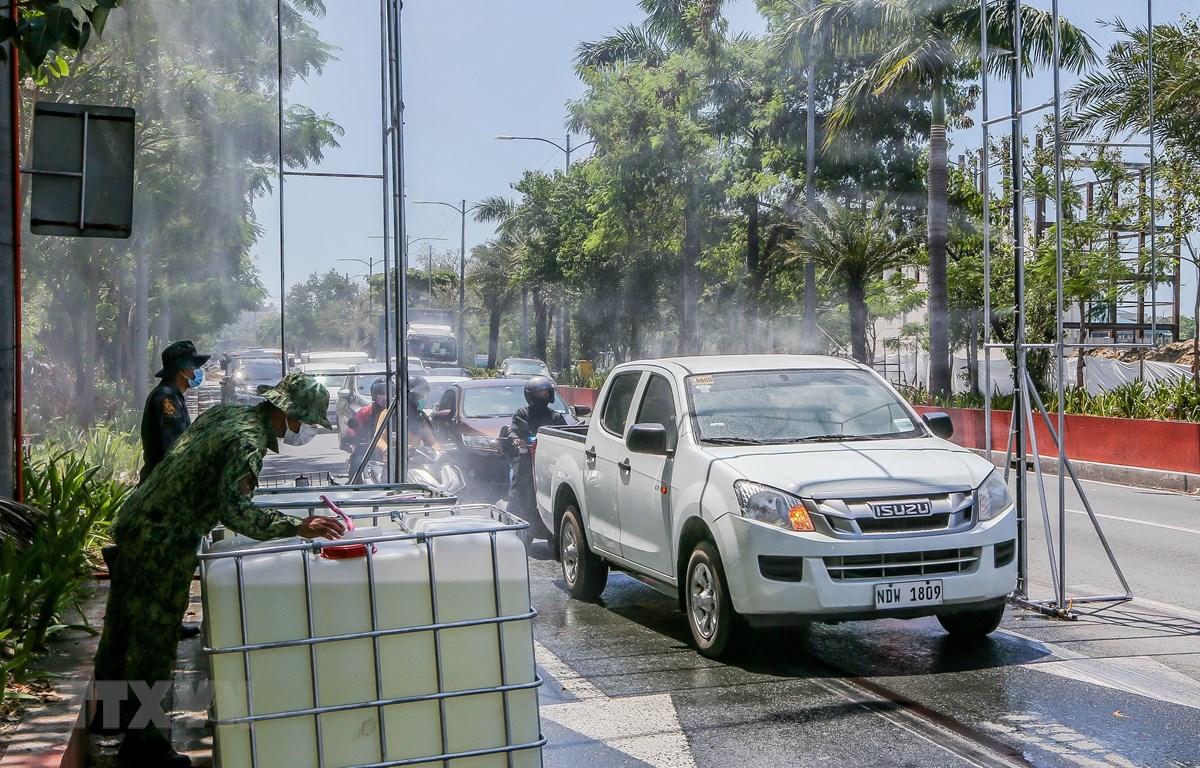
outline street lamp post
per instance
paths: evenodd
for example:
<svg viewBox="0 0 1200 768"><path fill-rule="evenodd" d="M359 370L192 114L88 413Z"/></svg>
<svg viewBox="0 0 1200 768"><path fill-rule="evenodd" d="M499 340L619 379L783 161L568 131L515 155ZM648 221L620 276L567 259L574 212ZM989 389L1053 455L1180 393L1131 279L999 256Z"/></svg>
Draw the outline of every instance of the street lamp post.
<svg viewBox="0 0 1200 768"><path fill-rule="evenodd" d="M409 262L408 255L408 247L417 242L426 241L443 241L447 238L432 236L412 238L406 240L406 245L404 257L405 267L406 269ZM432 246L430 243L428 252L429 270L429 306L432 307L433 287ZM408 296L403 298L408 302Z"/></svg>
<svg viewBox="0 0 1200 768"><path fill-rule="evenodd" d="M595 139L590 140L572 147L571 135L567 132L564 144L560 145L555 141L543 137L502 135L496 136L496 140L513 141L536 141L545 143L555 147L565 155L564 172L569 173L572 150L581 148L595 143ZM565 299L559 304L558 340L556 352L559 371L568 363L563 347L569 343L570 335L567 326L567 305ZM523 305L523 337L528 338L527 317L527 307Z"/></svg>
<svg viewBox="0 0 1200 768"><path fill-rule="evenodd" d="M468 207L466 200L462 199L459 205L441 201L413 200L414 204L434 204L448 207L459 213L461 218L460 243L459 307L458 312L458 338L459 364L466 366L462 356L462 351L465 340L465 234L466 216L468 212L478 209L481 205L477 204Z"/></svg>

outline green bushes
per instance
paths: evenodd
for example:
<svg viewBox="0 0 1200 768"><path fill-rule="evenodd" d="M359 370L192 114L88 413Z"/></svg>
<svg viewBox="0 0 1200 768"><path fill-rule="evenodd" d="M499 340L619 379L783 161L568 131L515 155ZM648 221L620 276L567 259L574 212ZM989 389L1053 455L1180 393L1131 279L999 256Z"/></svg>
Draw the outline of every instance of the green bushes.
<svg viewBox="0 0 1200 768"><path fill-rule="evenodd" d="M1142 381L1128 382L1108 391L1091 394L1084 388L1068 387L1064 394L1064 412L1070 414L1155 420L1167 420L1200 422L1200 393L1191 380L1181 378L1147 383ZM933 398L922 388L904 390L902 394L914 404L964 408L983 408L982 396L963 393L947 398ZM997 395L992 398L992 409L1011 410L1013 395ZM1052 412L1058 409L1058 394L1052 391L1041 395L1046 406Z"/></svg>
<svg viewBox="0 0 1200 768"><path fill-rule="evenodd" d="M35 652L43 648L48 637L67 626L62 623L70 608L78 603L99 557L99 547L106 541L108 525L132 486L115 477L112 467L91 463L81 453L61 451L35 459L26 465L23 476L27 503L34 508L31 530L25 535L6 535L0 542L0 659L0 680L6 688L9 678L21 675ZM102 453L116 449L111 441L90 444Z"/></svg>

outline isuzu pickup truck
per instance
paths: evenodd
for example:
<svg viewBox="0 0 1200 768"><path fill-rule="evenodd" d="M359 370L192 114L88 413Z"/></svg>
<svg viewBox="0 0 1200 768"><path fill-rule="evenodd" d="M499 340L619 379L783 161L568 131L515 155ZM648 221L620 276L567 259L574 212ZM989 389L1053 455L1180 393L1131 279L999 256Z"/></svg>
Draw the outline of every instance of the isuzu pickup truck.
<svg viewBox="0 0 1200 768"><path fill-rule="evenodd" d="M647 360L618 365L606 380L589 424L540 430L534 464L538 511L559 560L567 589L575 599L596 599L605 587L610 568L620 569L678 599L698 650L715 658L733 650L749 626L934 615L951 636L983 637L999 626L1007 596L1016 586L1016 512L1002 475L985 459L947 441L953 428L946 414L919 415L872 369L846 360L818 356L748 355Z"/></svg>

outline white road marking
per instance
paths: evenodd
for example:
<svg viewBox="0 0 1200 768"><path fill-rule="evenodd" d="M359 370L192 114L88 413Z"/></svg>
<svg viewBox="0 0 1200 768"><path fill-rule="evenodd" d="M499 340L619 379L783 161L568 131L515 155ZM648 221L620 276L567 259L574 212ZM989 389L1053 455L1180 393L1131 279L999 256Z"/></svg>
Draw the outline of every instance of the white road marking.
<svg viewBox="0 0 1200 768"><path fill-rule="evenodd" d="M542 717L630 756L655 768L696 768L696 764L670 694L610 698L542 644L534 641L537 664L566 690L578 697L578 701L541 706L540 711Z"/></svg>
<svg viewBox="0 0 1200 768"><path fill-rule="evenodd" d="M1143 525L1153 527L1200 535L1200 530L1142 520L1105 514L1096 513L1096 517L1106 519ZM1065 511L1079 515L1088 515L1085 510L1068 509Z"/></svg>
<svg viewBox="0 0 1200 768"><path fill-rule="evenodd" d="M997 631L1045 648L1056 659L1026 663L1023 667L1076 681L1080 681L1165 702L1200 710L1200 682L1151 658L1142 656L1106 658L1093 658L1056 644L1044 642L1009 629Z"/></svg>
<svg viewBox="0 0 1200 768"><path fill-rule="evenodd" d="M1033 716L1007 715L1002 717L1003 723L984 722L983 726L991 730L1053 754L1067 762L1087 768L1138 768L1138 765L1119 755L1108 751L1101 745L1092 741L1082 734L1055 722L1044 722Z"/></svg>

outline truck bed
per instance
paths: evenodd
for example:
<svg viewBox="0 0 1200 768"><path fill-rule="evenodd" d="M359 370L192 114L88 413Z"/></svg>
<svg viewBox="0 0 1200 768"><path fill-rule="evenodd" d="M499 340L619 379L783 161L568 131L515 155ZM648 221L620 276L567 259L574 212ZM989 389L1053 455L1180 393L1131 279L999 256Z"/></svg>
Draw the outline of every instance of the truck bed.
<svg viewBox="0 0 1200 768"><path fill-rule="evenodd" d="M581 443L586 442L586 437L588 430L588 424L585 422L577 424L561 427L543 427L539 429L539 434L543 434L561 438Z"/></svg>

